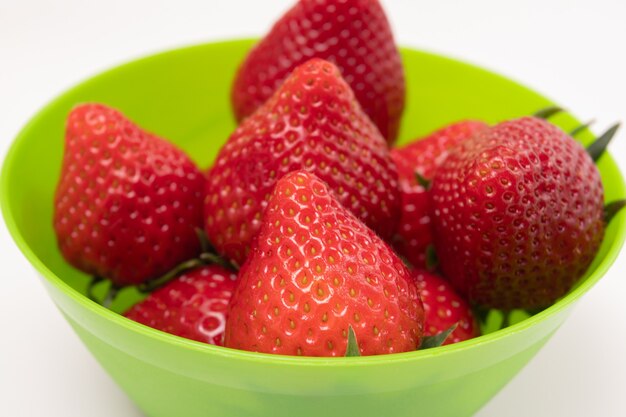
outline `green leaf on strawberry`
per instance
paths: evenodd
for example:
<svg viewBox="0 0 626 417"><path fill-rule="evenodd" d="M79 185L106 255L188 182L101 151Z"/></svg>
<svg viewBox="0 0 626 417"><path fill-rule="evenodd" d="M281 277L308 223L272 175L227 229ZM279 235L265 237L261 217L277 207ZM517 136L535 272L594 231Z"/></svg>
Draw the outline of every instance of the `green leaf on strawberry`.
<svg viewBox="0 0 626 417"><path fill-rule="evenodd" d="M435 335L431 336L423 336L420 346L418 350L423 350L432 348L442 346L447 339L450 335L456 328L458 324L456 323L447 329Z"/></svg>
<svg viewBox="0 0 626 417"><path fill-rule="evenodd" d="M581 132L587 129L596 121L592 119L576 127L569 132L570 137L574 137L577 135Z"/></svg>
<svg viewBox="0 0 626 417"><path fill-rule="evenodd" d="M607 226L610 222L620 210L626 206L626 200L619 200L611 202L605 205L604 210L604 221Z"/></svg>
<svg viewBox="0 0 626 417"><path fill-rule="evenodd" d="M617 123L612 126L599 137L592 143L587 147L587 153L590 155L594 162L597 162L604 153L607 147L617 131L620 127L620 123Z"/></svg>
<svg viewBox="0 0 626 417"><path fill-rule="evenodd" d="M439 263L438 260L435 248L433 244L429 244L426 248L425 266L428 271L434 271L437 267Z"/></svg>
<svg viewBox="0 0 626 417"><path fill-rule="evenodd" d="M420 174L420 173L416 171L415 174L415 178L418 184L424 188L425 190L429 190L431 186L432 182L431 180L427 179Z"/></svg>
<svg viewBox="0 0 626 417"><path fill-rule="evenodd" d="M563 111L562 107L556 106L549 106L534 113L533 115L535 118L546 119L550 118L550 117Z"/></svg>
<svg viewBox="0 0 626 417"><path fill-rule="evenodd" d="M346 350L345 357L356 357L361 356L360 351L355 333L351 325L349 325L348 336L348 342Z"/></svg>

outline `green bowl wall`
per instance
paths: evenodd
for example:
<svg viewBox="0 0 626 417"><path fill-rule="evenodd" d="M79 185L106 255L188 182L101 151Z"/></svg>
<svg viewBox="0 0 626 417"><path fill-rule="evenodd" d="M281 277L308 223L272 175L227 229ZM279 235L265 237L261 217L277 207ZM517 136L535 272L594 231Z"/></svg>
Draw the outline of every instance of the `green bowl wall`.
<svg viewBox="0 0 626 417"><path fill-rule="evenodd" d="M608 228L604 244L584 280L562 300L543 312L503 329L464 343L426 351L375 357L330 359L282 357L231 350L186 340L139 325L90 301L84 295L89 278L67 265L58 251L51 221L53 195L61 164L65 116L75 104L93 100L118 108L141 126L181 146L203 169L209 165L235 125L230 109L229 90L236 68L253 41L245 40L202 45L170 51L126 64L86 81L53 101L36 115L20 133L6 158L2 174L1 203L8 227L19 247L40 274L51 296L74 329L101 364L149 417L261 416L442 416L460 417L473 414L526 364L566 318L575 301L604 274L616 257L624 239L624 215L618 216ZM491 122L529 114L551 103L547 99L507 79L475 67L435 55L406 49L402 50L407 74L408 96L399 143L407 142L449 122L466 118L478 118ZM624 182L613 160L606 154L599 163L608 201L625 197ZM125 291L112 309L120 312L140 297L135 291ZM573 128L579 122L565 113L552 120L563 128ZM586 143L593 138L588 131L580 137Z"/></svg>

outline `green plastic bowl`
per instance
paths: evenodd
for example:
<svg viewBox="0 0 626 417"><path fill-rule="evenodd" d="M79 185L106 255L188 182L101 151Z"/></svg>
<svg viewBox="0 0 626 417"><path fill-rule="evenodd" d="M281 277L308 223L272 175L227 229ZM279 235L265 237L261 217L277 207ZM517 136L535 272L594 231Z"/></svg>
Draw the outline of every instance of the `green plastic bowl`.
<svg viewBox="0 0 626 417"><path fill-rule="evenodd" d="M375 357L326 359L275 356L220 348L183 339L137 324L93 302L84 296L88 278L65 263L58 251L52 227L52 202L62 157L65 118L71 108L79 102L98 101L118 108L143 127L171 140L188 152L203 168L208 165L235 126L229 105L229 90L234 71L253 41L247 40L202 45L170 51L126 64L97 76L68 91L41 110L18 135L3 166L1 202L8 228L16 243L41 276L51 297L91 352L139 407L152 417L261 416L443 416L461 417L473 414L499 390L532 358L568 315L577 300L599 280L617 256L625 235L624 215L617 216L608 229L602 247L584 280L570 293L547 310L504 329L459 344L423 351ZM479 118L492 122L531 113L550 104L547 99L514 82L484 70L440 56L404 49L408 94L400 142L406 142L448 122L464 118ZM626 197L623 180L613 159L607 154L599 163L608 201ZM138 299L138 294L128 290L113 306L119 312ZM564 128L573 128L579 122L564 114L552 120ZM592 139L588 132L580 137L585 141Z"/></svg>

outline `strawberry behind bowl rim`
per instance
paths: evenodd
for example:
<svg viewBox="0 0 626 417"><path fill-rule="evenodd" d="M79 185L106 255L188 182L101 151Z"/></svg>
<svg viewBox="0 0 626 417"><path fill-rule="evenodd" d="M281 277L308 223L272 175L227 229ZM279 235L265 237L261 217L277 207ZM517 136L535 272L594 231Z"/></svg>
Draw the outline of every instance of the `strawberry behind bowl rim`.
<svg viewBox="0 0 626 417"><path fill-rule="evenodd" d="M86 85L98 82L112 73L167 56L171 56L196 48L201 48L207 44L199 44L150 55L112 68L79 83L51 101L38 111L26 124L17 135L6 154L1 172L0 203L7 228L19 249L39 274L58 290L92 312L113 323L148 337L183 348L236 360L291 366L337 367L342 366L383 366L390 363L396 363L445 355L483 345L531 327L545 318L564 309L574 302L593 286L608 270L617 257L626 237L626 215L620 215L612 221L610 228L614 230L614 238L604 257L595 267L591 274L566 295L551 306L539 313L509 327L466 341L429 350L387 355L349 358L323 358L284 356L243 351L208 345L168 334L134 322L90 300L58 277L36 254L26 241L17 224L10 199L13 178L19 170L16 165L16 161L21 153L27 152L25 142L33 128L46 112L63 102L75 92ZM423 56L448 62L471 71L502 79L532 93L547 104L552 102L519 83L480 67L436 54L407 48L401 48L403 58L412 55ZM609 176L613 179L612 194L616 197L626 197L626 184L613 158L609 154L604 156L601 162L603 176ZM245 39L209 43L221 47L237 45L241 47L250 46L254 40Z"/></svg>

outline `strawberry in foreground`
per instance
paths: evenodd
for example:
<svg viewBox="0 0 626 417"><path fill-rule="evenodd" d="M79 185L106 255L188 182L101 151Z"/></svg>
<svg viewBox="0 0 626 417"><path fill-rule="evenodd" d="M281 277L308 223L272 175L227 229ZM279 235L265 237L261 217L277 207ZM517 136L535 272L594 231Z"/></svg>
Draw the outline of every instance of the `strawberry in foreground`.
<svg viewBox="0 0 626 417"><path fill-rule="evenodd" d="M84 104L73 109L68 118L65 141L65 149L60 180L57 186L54 208L54 227L61 252L68 262L83 272L110 279L116 287L138 284L162 275L183 261L196 256L200 248L194 229L202 226L202 198L205 180L203 175L185 154L166 141L142 130L114 109L98 104Z"/></svg>
<svg viewBox="0 0 626 417"><path fill-rule="evenodd" d="M256 245L240 272L238 285L232 300L226 327L225 346L245 350L288 355L319 356L345 356L350 326L355 330L361 355L370 355L411 351L419 346L423 327L424 313L415 282L402 262L382 240L341 205L325 184L312 174L302 171L288 174L278 182L272 195Z"/></svg>
<svg viewBox="0 0 626 417"><path fill-rule="evenodd" d="M346 81L352 88L363 109L390 144L395 142L404 105L405 95L404 72L400 56L394 41L390 25L378 0L300 0L275 24L271 30L250 52L239 68L232 90L232 101L235 114L239 121L250 115L267 100L295 68L313 57L325 59L337 65Z"/></svg>
<svg viewBox="0 0 626 417"><path fill-rule="evenodd" d="M223 338L226 320L226 312L235 287L236 274L216 265L200 267L184 273L174 280L150 294L147 298L131 307L124 315L130 319L162 331L190 339L215 345L223 345Z"/></svg>
<svg viewBox="0 0 626 417"><path fill-rule="evenodd" d="M385 142L376 128L362 111L350 88L341 77L335 65L320 59L314 59L297 68L270 100L244 121L231 136L219 153L213 166L208 173L205 203L205 228L210 241L221 254L241 265L246 258L252 240L259 230L262 216L276 182L287 173L303 169L315 174L328 185L341 203L384 238L390 238L396 225L400 201L396 171Z"/></svg>
<svg viewBox="0 0 626 417"><path fill-rule="evenodd" d="M410 143L402 147L391 150L391 155L397 167L402 200L400 221L392 240L395 248L399 254L403 256L416 268L423 268L427 267L426 257L427 249L433 242L431 218L430 196L427 183L432 180L437 168L445 159L450 149L470 137L476 132L487 128L488 125L480 121L468 120L454 123L437 131L422 139Z"/></svg>
<svg viewBox="0 0 626 417"><path fill-rule="evenodd" d="M480 335L480 328L467 302L459 296L448 282L435 274L415 269L412 273L417 283L424 308L425 316L424 336L434 336L443 332L456 324L455 328L443 344L446 345L471 339Z"/></svg>
<svg viewBox="0 0 626 417"><path fill-rule="evenodd" d="M437 171L431 192L433 207L436 251L443 273L472 304L507 310L516 308L537 309L548 306L567 292L585 272L596 254L603 237L604 227L603 189L599 173L592 159L583 147L562 131L544 120L532 116L504 122L473 136L454 149Z"/></svg>

